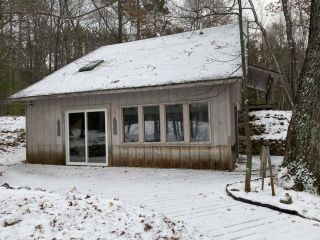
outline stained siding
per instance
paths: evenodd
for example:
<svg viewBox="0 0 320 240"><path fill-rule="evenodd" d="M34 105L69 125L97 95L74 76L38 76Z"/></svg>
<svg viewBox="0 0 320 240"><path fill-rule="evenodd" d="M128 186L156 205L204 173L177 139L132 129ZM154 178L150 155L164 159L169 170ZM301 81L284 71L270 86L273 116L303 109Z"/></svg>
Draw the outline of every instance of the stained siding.
<svg viewBox="0 0 320 240"><path fill-rule="evenodd" d="M71 110L105 108L108 110L108 136L109 166L132 166L155 167L174 167L204 169L208 168L213 169L232 169L232 153L231 146L234 142L234 122L231 118L233 117L233 107L234 102L233 97L238 90L224 85L212 87L176 88L161 90L104 95L96 95L77 97L69 97L61 99L34 101L27 106L27 116L28 162L33 163L60 164L65 164L65 110ZM122 143L122 137L123 133L122 124L121 107L138 105L188 103L196 101L208 101L209 105L211 136L211 142L208 144L187 144L177 145L165 143L148 144L140 143L132 145ZM116 134L114 134L112 124L114 117L116 120ZM57 125L59 119L61 126L61 132L58 137Z"/></svg>
<svg viewBox="0 0 320 240"><path fill-rule="evenodd" d="M238 136L238 124L238 120L237 118L239 114L237 113L236 115L235 111L239 112L240 111L241 101L242 100L241 95L241 91L238 90L241 89L241 81L239 81L231 85L229 90L230 92L230 113L231 115L230 120L231 138L231 142L233 157L234 162L238 157L238 146L239 148L238 141L239 141Z"/></svg>
<svg viewBox="0 0 320 240"><path fill-rule="evenodd" d="M165 146L161 145L155 146L143 146L139 145L133 146L119 145L121 146L113 146L113 166L146 167L176 168L208 169L231 170L233 166L231 147L229 146L197 146L193 145L183 146Z"/></svg>

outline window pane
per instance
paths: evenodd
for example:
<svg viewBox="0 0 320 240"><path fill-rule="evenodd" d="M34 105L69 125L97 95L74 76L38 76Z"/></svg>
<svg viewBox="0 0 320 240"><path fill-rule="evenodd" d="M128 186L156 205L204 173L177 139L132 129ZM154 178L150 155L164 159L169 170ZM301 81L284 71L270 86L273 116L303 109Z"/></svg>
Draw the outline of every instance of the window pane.
<svg viewBox="0 0 320 240"><path fill-rule="evenodd" d="M144 128L145 138L145 142L159 142L160 140L160 121L159 106L152 106L150 107L144 107Z"/></svg>
<svg viewBox="0 0 320 240"><path fill-rule="evenodd" d="M189 108L190 124L190 141L193 142L204 142L209 141L209 132L208 103L192 103L194 104L190 104Z"/></svg>
<svg viewBox="0 0 320 240"><path fill-rule="evenodd" d="M165 107L166 111L166 138L168 142L173 142L184 141L183 124L183 106L181 105L169 105Z"/></svg>
<svg viewBox="0 0 320 240"><path fill-rule="evenodd" d="M70 113L69 116L69 146L70 158L70 162L76 162L81 163L86 162L86 158L85 139L85 117L83 112L81 113Z"/></svg>
<svg viewBox="0 0 320 240"><path fill-rule="evenodd" d="M138 108L136 107L132 108L125 108L123 109L124 133L124 141L127 142L138 142L139 140L139 135L138 116Z"/></svg>
<svg viewBox="0 0 320 240"><path fill-rule="evenodd" d="M106 143L105 122L105 112L101 111L99 112L89 112L87 113L88 139L88 162L91 163L106 163Z"/></svg>

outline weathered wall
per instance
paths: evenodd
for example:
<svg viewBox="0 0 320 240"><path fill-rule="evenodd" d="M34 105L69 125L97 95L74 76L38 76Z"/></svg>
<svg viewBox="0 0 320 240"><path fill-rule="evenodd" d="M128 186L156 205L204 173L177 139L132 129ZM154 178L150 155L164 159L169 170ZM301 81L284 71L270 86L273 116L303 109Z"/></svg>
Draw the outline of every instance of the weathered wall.
<svg viewBox="0 0 320 240"><path fill-rule="evenodd" d="M221 169L232 169L233 156L231 150L232 146L235 142L234 123L231 119L233 116L233 100L234 89L231 91L227 85L209 87L175 88L142 92L138 91L130 93L121 93L105 95L95 95L57 99L35 101L28 103L27 110L27 157L29 163L60 164L65 164L65 119L64 112L68 110L106 108L108 113L108 138L109 166L127 166L160 167L204 168ZM127 144L122 142L122 126L121 107L142 105L176 103L187 103L201 100L209 102L209 109L211 129L211 141L207 144L184 143L180 144L160 143L153 143ZM112 119L116 118L117 126L116 134L113 134ZM60 121L61 129L60 137L58 131L58 121Z"/></svg>
<svg viewBox="0 0 320 240"><path fill-rule="evenodd" d="M241 90L240 92L242 82L239 79L239 81L231 85L230 86L230 95L229 93L230 99L230 123L231 129L230 127L231 135L231 143L234 163L235 163L237 156L238 158L239 150L239 136L238 131L239 117L239 113L241 109L241 99L242 101L241 94Z"/></svg>
<svg viewBox="0 0 320 240"><path fill-rule="evenodd" d="M208 169L231 170L233 167L231 147L226 145L225 146L193 145L188 145L184 146L180 145L174 145L166 146L168 145L138 146L127 146L122 145L118 146L113 146L113 166L147 167L176 168Z"/></svg>

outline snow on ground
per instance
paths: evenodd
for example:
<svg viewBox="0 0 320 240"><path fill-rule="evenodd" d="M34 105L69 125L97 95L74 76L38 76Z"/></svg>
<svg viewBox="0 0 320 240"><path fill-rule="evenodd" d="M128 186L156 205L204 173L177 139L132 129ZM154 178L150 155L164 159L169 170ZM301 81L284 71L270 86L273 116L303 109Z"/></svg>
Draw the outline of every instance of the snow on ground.
<svg viewBox="0 0 320 240"><path fill-rule="evenodd" d="M0 166L0 171L4 172L0 179L0 185L7 183L15 188L27 186L34 190L41 188L53 193L63 194L76 187L79 192L97 196L102 199L118 199L122 202L137 206L142 206L147 210L155 210L176 222L183 221L188 228L196 228L199 233L203 233L210 239L226 240L237 239L248 239L252 240L263 239L298 239L315 240L320 239L320 226L317 222L286 214L280 213L276 211L236 201L229 197L225 191L226 184L244 180L244 172L231 172L196 170L129 168L112 168L35 165L18 164L13 166Z"/></svg>
<svg viewBox="0 0 320 240"><path fill-rule="evenodd" d="M25 117L8 116L6 117L0 117L0 165L15 164L26 160L25 145Z"/></svg>
<svg viewBox="0 0 320 240"><path fill-rule="evenodd" d="M188 231L183 222L174 222L164 216L145 209L142 207L135 207L117 200L106 200L87 194L82 194L74 189L61 194L57 193L49 193L41 191L34 191L23 189L18 190L14 189L6 189L2 187L0 190L0 239L111 239L191 239L204 239L196 232Z"/></svg>
<svg viewBox="0 0 320 240"><path fill-rule="evenodd" d="M16 130L25 129L25 117L21 116L6 116L4 117L0 117L0 120L1 132L15 132Z"/></svg>
<svg viewBox="0 0 320 240"><path fill-rule="evenodd" d="M292 112L290 111L263 110L261 111L254 111L250 112L250 117L251 119L250 124L254 126L259 127L259 126L263 129L263 133L256 135L252 136L252 139L281 140L287 139L286 138L288 128L291 118Z"/></svg>
<svg viewBox="0 0 320 240"><path fill-rule="evenodd" d="M8 151L4 152L0 152L0 166L3 165L13 165L19 163L20 163L26 160L26 151L25 147L21 146L20 146ZM14 158L11 157L14 155Z"/></svg>
<svg viewBox="0 0 320 240"><path fill-rule="evenodd" d="M263 192L261 189L261 180L257 181L253 181L251 186L252 190L250 193L246 193L243 188L243 183L238 183L230 185L229 188L233 195L246 199L252 200L253 201L271 205L284 209L293 210L297 211L299 214L310 219L316 219L320 222L320 196L312 195L306 192L299 192L291 190L286 190L279 186L275 186L276 196L273 197L271 193L270 180L268 177L265 182L265 186ZM285 193L289 193L292 198L293 204L286 204L280 203L280 199L285 198Z"/></svg>

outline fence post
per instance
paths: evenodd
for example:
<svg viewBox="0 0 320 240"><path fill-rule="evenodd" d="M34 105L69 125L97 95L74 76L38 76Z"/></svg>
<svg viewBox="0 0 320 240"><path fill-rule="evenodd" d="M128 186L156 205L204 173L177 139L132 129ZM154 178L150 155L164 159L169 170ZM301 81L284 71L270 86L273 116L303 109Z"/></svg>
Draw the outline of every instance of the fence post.
<svg viewBox="0 0 320 240"><path fill-rule="evenodd" d="M275 189L273 176L272 169L271 160L270 153L270 149L268 145L266 148L266 152L269 168L270 177L270 181L272 192L272 196L275 196Z"/></svg>
<svg viewBox="0 0 320 240"><path fill-rule="evenodd" d="M260 162L260 175L262 178L262 185L261 190L264 190L264 180L266 176L266 169L267 161L266 148L263 144L261 147Z"/></svg>

